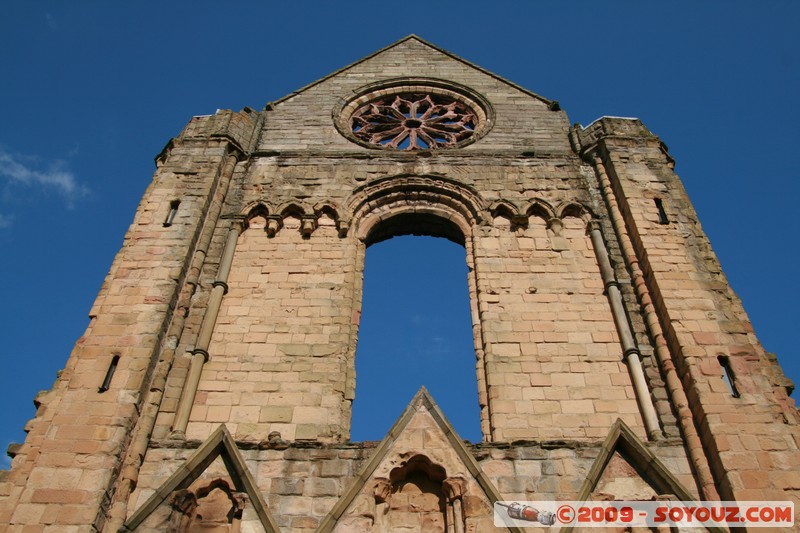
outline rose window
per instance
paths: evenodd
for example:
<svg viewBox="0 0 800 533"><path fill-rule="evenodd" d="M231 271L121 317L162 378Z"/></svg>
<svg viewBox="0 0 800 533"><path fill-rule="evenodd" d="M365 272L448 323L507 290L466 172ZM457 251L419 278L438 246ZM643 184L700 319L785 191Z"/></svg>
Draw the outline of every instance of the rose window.
<svg viewBox="0 0 800 533"><path fill-rule="evenodd" d="M458 143L473 136L479 124L479 117L469 105L449 95L443 94L401 93L388 95L371 101L355 110L350 117L350 125L352 133L358 139L372 146L408 150L453 147Z"/></svg>
<svg viewBox="0 0 800 533"><path fill-rule="evenodd" d="M428 152L433 150L462 148L477 141L490 131L494 122L494 113L492 107L484 97L470 88L451 82L430 78L403 77L371 84L355 91L351 98L341 99L333 110L334 123L339 132L349 140L362 146L373 149Z"/></svg>

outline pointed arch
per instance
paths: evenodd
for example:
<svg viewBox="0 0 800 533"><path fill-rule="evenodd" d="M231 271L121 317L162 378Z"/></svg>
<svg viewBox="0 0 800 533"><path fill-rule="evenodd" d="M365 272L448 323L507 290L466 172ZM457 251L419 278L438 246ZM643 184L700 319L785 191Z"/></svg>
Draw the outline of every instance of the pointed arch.
<svg viewBox="0 0 800 533"><path fill-rule="evenodd" d="M547 222L556 217L555 210L549 203L542 199L534 199L525 211L527 217L535 216L540 218Z"/></svg>
<svg viewBox="0 0 800 533"><path fill-rule="evenodd" d="M341 217L342 208L337 203L330 201L322 201L313 206L314 213L318 223L323 216L329 217L334 223L340 237L345 237L349 228L349 222L342 220Z"/></svg>
<svg viewBox="0 0 800 533"><path fill-rule="evenodd" d="M261 202L260 202L247 206L242 210L243 218L243 226L245 229L249 227L251 220L257 217L263 217L264 219L268 219L270 215L270 210L266 204Z"/></svg>
<svg viewBox="0 0 800 533"><path fill-rule="evenodd" d="M240 211L239 213L246 221L254 216L268 216L274 213L272 206L269 202L262 200L258 200L246 204Z"/></svg>
<svg viewBox="0 0 800 533"><path fill-rule="evenodd" d="M329 216L334 220L338 222L341 209L335 202L329 201L322 201L324 202L319 202L313 206L313 211L315 215L319 217L320 215L325 214Z"/></svg>
<svg viewBox="0 0 800 533"><path fill-rule="evenodd" d="M558 218L574 217L583 219L588 222L592 217L592 212L584 205L576 201L569 201L561 204L557 207L556 212Z"/></svg>
<svg viewBox="0 0 800 533"><path fill-rule="evenodd" d="M298 230L304 239L308 239L317 227L317 216L311 206L303 202L292 201L281 204L277 209L277 219L271 226L278 226L275 231L287 225L286 218L295 218L299 220L299 226ZM274 232L270 231L270 236L274 236Z"/></svg>
<svg viewBox="0 0 800 533"><path fill-rule="evenodd" d="M501 217L507 219L513 228L513 226L521 223L521 218L525 218L524 223L527 224L527 217L521 216L519 208L511 202L506 200L501 199L492 203L489 207L489 211L494 219Z"/></svg>
<svg viewBox="0 0 800 533"><path fill-rule="evenodd" d="M241 227L242 232L249 229L262 229L266 228L271 237L279 227L278 219L275 215L271 214L271 209L268 203L261 201L252 202L247 205L240 211ZM263 221L257 221L260 217Z"/></svg>
<svg viewBox="0 0 800 533"><path fill-rule="evenodd" d="M275 212L283 218L294 215L299 218L301 218L314 215L314 210L307 204L302 202L290 201L279 205Z"/></svg>

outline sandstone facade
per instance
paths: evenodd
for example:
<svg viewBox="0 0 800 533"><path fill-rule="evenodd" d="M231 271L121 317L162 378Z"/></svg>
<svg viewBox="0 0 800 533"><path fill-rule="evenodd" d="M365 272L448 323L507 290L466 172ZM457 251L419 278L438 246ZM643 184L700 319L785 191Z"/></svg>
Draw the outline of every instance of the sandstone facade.
<svg viewBox="0 0 800 533"><path fill-rule="evenodd" d="M560 106L411 36L257 111L249 109L194 118L157 158L157 169L91 312L91 321L53 389L37 398L38 412L0 485L0 523L9 531L489 531L494 500L675 497L714 500L791 500L800 504L800 418L775 357L762 349L699 224L664 144L637 119L602 118L587 127L571 126ZM420 390L382 443L350 443L350 420L365 248L372 243L409 232L442 236L464 246L467 257L483 443L462 443L427 391Z"/></svg>

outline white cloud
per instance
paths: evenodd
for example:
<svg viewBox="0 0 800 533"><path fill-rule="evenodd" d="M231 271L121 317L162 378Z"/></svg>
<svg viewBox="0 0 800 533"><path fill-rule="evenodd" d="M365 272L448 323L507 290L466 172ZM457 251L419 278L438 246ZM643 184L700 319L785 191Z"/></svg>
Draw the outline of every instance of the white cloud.
<svg viewBox="0 0 800 533"><path fill-rule="evenodd" d="M5 215L2 213L0 213L0 229L6 228L10 228L11 226L11 222L14 218L13 216L9 215Z"/></svg>
<svg viewBox="0 0 800 533"><path fill-rule="evenodd" d="M63 197L71 207L76 200L87 195L89 191L87 187L78 182L73 173L66 169L66 164L62 161L55 161L45 170L34 168L35 159L23 157L9 152L0 147L0 178L4 178L8 185L13 185L39 189L44 192L55 192Z"/></svg>
<svg viewBox="0 0 800 533"><path fill-rule="evenodd" d="M451 348L450 344L446 338L436 336L432 338L430 342L428 343L425 351L425 355L432 356L446 355L451 353Z"/></svg>

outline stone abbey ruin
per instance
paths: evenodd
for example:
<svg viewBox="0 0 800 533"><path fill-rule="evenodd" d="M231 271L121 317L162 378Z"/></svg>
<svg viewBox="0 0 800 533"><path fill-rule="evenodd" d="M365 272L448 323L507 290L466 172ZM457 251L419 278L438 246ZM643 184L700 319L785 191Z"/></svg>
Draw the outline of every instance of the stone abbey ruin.
<svg viewBox="0 0 800 533"><path fill-rule="evenodd" d="M155 172L90 314L91 321L51 391L39 394L25 444L12 449L13 467L0 480L0 529L13 533L51 532L493 532L492 505L497 500L790 500L800 504L800 418L777 360L762 348L698 221L665 145L637 119L602 117L588 126L572 125L560 106L412 35L256 111L248 108L194 117L157 157ZM463 442L427 390L419 390L381 442L350 442L350 429L365 250L373 243L408 233L444 237L465 247L482 442Z"/></svg>

